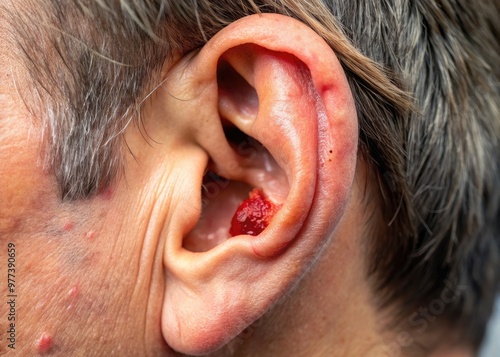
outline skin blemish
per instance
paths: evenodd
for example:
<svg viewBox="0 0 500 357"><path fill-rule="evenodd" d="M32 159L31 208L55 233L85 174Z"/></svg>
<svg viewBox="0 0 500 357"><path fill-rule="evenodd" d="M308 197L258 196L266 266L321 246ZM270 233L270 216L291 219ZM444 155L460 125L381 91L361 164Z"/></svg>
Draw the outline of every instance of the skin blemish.
<svg viewBox="0 0 500 357"><path fill-rule="evenodd" d="M329 150L329 153L333 153L333 151L331 150Z"/></svg>
<svg viewBox="0 0 500 357"><path fill-rule="evenodd" d="M94 231L90 231L88 232L87 232L86 236L85 234L86 239L91 240L91 241L94 240L95 236L95 232Z"/></svg>
<svg viewBox="0 0 500 357"><path fill-rule="evenodd" d="M51 336L48 332L44 332L40 338L36 341L36 348L38 353L41 354L49 353L53 345L53 341Z"/></svg>
<svg viewBox="0 0 500 357"><path fill-rule="evenodd" d="M108 201L112 199L113 195L113 191L112 188L108 187L104 189L99 193L99 197L104 200Z"/></svg>
<svg viewBox="0 0 500 357"><path fill-rule="evenodd" d="M67 307L66 305L67 310L71 310L73 307L76 299L79 297L80 293L80 289L78 285L76 285L70 289L67 294Z"/></svg>
<svg viewBox="0 0 500 357"><path fill-rule="evenodd" d="M68 232L74 229L75 225L73 222L69 222L67 223L63 226L63 230L66 232Z"/></svg>
<svg viewBox="0 0 500 357"><path fill-rule="evenodd" d="M79 287L77 286L75 286L69 290L68 295L69 298L73 299L79 295Z"/></svg>

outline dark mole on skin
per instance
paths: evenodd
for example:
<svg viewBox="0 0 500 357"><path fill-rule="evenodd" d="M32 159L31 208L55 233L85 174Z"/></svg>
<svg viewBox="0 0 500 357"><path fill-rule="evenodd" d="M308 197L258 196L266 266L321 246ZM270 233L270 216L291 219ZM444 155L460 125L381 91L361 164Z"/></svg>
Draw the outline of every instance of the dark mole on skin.
<svg viewBox="0 0 500 357"><path fill-rule="evenodd" d="M38 353L43 354L49 352L52 347L53 343L52 338L47 332L44 332L40 338L36 341L36 348Z"/></svg>

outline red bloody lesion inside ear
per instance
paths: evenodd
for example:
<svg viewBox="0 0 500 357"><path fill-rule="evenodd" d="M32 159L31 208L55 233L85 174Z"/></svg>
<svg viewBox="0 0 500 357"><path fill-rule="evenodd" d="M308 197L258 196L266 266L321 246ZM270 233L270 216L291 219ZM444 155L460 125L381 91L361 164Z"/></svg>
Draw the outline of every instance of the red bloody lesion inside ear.
<svg viewBox="0 0 500 357"><path fill-rule="evenodd" d="M201 215L196 226L187 235L183 241L183 247L189 251L198 252L206 252L234 236L243 234L257 236L270 224L271 220L286 199L289 189L288 180L283 170L264 146L235 127L223 121L226 138L240 159L237 167L232 166L226 162L209 162L203 176L201 191L202 206Z"/></svg>
<svg viewBox="0 0 500 357"><path fill-rule="evenodd" d="M250 193L248 198L241 203L235 213L231 221L231 226L229 230L229 233L231 237L244 234L255 236L259 235L270 223L275 214L281 207L281 205L277 205L270 201L268 198L260 188L254 188Z"/></svg>
<svg viewBox="0 0 500 357"><path fill-rule="evenodd" d="M255 236L259 235L269 224L282 205L272 201L262 188L256 188L245 182L229 180L219 176L209 169L205 174L202 187L202 212L197 224L185 238L183 242L184 248L194 252L203 252L211 249L232 237L245 234Z"/></svg>

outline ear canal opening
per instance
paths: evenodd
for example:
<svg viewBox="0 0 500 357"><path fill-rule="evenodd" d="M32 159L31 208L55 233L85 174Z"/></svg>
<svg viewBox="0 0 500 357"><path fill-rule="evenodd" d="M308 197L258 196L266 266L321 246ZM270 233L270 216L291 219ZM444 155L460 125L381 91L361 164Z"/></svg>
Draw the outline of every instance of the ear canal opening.
<svg viewBox="0 0 500 357"><path fill-rule="evenodd" d="M183 247L190 251L197 252L202 252L207 251L222 243L230 238L229 230L232 216L242 201L247 197L252 188L249 184L240 181L230 180L220 176L211 169L209 165L204 176L201 191L202 202L201 213L197 224L188 234L183 241Z"/></svg>
<svg viewBox="0 0 500 357"><path fill-rule="evenodd" d="M240 174L230 176L224 172L224 165L209 162L203 177L201 191L202 204L200 217L196 225L183 240L183 248L193 252L205 252L222 243L233 236L241 234L258 235L269 223L269 217L278 211L286 198L289 188L284 172L265 147L261 143L244 133L228 121L223 120L224 134L232 149L241 157L241 167L233 168L229 171ZM250 227L247 220L240 218L253 210L258 210L257 214L268 215L268 217L259 217L257 227L251 222ZM236 213L240 213L239 218Z"/></svg>

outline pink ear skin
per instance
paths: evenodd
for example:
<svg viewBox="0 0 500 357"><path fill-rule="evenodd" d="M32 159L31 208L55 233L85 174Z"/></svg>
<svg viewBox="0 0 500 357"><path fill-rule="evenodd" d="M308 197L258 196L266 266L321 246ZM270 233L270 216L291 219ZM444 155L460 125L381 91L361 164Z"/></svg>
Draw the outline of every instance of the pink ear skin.
<svg viewBox="0 0 500 357"><path fill-rule="evenodd" d="M162 317L162 329L165 340L174 349L185 354L200 355L218 349L264 313L296 283L329 239L344 211L354 178L357 150L357 117L351 93L341 66L332 50L316 33L298 21L279 15L248 16L230 25L215 36L193 57L182 61L169 72L163 89L158 92L158 97L163 99L162 115L168 117L178 131L188 137L198 156L195 164L179 169L179 177L184 177L182 199L166 222L162 233L166 238L164 261L166 276L166 289ZM232 217L254 188L262 188L263 195L254 190L251 199L261 199L264 206L267 199L274 204L262 230L255 236L248 227L241 231L253 234L239 234L241 227L235 228L232 239L229 233ZM226 136L232 128L263 145L252 151L252 159ZM200 217L201 187L208 168L217 174L214 179L205 182L203 188L220 187ZM225 228L214 244L200 241L214 233L213 222L224 219ZM173 97L191 99L181 102Z"/></svg>

